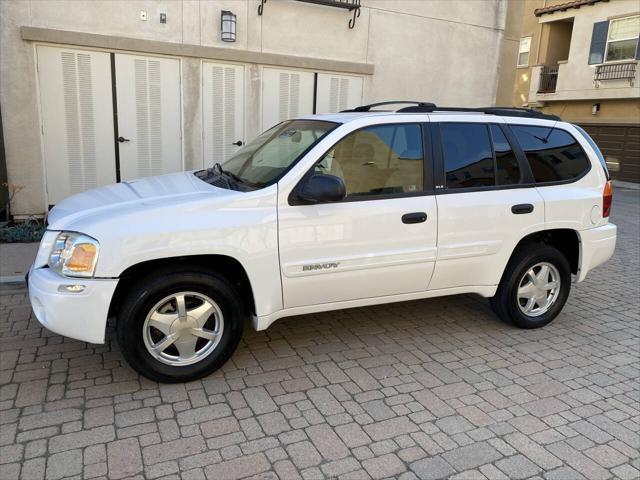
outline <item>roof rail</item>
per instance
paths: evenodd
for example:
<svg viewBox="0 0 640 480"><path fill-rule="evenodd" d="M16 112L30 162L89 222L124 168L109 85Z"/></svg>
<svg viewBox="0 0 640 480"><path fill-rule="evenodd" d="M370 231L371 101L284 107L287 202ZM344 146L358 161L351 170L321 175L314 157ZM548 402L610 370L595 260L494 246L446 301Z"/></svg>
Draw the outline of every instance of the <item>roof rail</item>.
<svg viewBox="0 0 640 480"><path fill-rule="evenodd" d="M535 109L512 107L472 107L468 108L462 107L437 107L431 111L434 112L438 111L441 112L451 111L458 112L473 112L499 116L505 116L531 118L544 119L556 121L560 121L562 119L558 116L553 114L547 114ZM406 111L409 109L402 109L399 111Z"/></svg>
<svg viewBox="0 0 640 480"><path fill-rule="evenodd" d="M431 108L436 108L435 104L427 102L413 101L385 101L356 107L352 109L342 111L341 113L350 112L367 112L376 107L390 105L405 104L409 104L414 105L417 107L426 109Z"/></svg>
<svg viewBox="0 0 640 480"><path fill-rule="evenodd" d="M400 108L397 112L402 113L421 113L444 112L467 112L480 113L501 116L506 116L532 118L544 119L558 121L562 120L559 116L551 114L547 114L535 109L514 107L440 107L431 102L411 101L385 101L357 107L342 112L369 112L372 108L389 105L407 104L408 106Z"/></svg>

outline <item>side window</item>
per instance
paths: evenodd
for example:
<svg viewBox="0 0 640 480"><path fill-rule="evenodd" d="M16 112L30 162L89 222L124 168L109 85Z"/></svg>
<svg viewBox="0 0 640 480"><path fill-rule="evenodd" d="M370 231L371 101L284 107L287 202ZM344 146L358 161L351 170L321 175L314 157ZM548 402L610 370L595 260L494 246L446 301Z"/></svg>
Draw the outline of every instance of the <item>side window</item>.
<svg viewBox="0 0 640 480"><path fill-rule="evenodd" d="M498 185L508 185L520 183L521 177L521 171L516 157L507 139L499 126L495 124L490 125L496 162L496 179Z"/></svg>
<svg viewBox="0 0 640 480"><path fill-rule="evenodd" d="M536 182L539 183L571 180L579 177L590 168L590 161L576 140L567 132L558 128L512 125L511 128L526 155Z"/></svg>
<svg viewBox="0 0 640 480"><path fill-rule="evenodd" d="M347 135L335 145L315 167L316 173L326 173L341 177L346 185L347 197L419 192L423 191L424 161L422 132L420 124L397 124L374 126L362 129Z"/></svg>
<svg viewBox="0 0 640 480"><path fill-rule="evenodd" d="M495 185L494 163L492 150L487 125L482 123L442 123L440 127L446 180L446 187L450 189L483 187Z"/></svg>

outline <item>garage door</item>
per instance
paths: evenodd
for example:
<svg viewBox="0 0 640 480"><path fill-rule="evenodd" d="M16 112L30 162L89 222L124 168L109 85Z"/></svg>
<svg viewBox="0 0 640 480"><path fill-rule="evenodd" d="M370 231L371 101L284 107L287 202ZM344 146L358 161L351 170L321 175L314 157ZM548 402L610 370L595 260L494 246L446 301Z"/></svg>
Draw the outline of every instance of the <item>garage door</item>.
<svg viewBox="0 0 640 480"><path fill-rule="evenodd" d="M604 155L612 178L623 181L640 183L640 126L618 125L594 125L584 124L580 125L585 129L598 145Z"/></svg>

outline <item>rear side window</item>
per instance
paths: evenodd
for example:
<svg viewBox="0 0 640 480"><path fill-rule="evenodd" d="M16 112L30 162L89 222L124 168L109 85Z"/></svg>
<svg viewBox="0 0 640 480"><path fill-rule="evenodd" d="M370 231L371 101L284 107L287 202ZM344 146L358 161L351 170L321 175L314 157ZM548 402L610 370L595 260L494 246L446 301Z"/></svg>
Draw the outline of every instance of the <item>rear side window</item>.
<svg viewBox="0 0 640 480"><path fill-rule="evenodd" d="M576 140L566 131L550 127L544 127L512 125L511 128L527 157L536 183L576 180L590 169L590 161Z"/></svg>
<svg viewBox="0 0 640 480"><path fill-rule="evenodd" d="M499 126L491 123L490 127L496 161L496 179L498 185L508 185L520 183L521 177L521 171L516 157L507 139Z"/></svg>
<svg viewBox="0 0 640 480"><path fill-rule="evenodd" d="M482 123L442 123L440 128L445 170L446 185L447 189L475 188L495 185L494 160L487 125Z"/></svg>

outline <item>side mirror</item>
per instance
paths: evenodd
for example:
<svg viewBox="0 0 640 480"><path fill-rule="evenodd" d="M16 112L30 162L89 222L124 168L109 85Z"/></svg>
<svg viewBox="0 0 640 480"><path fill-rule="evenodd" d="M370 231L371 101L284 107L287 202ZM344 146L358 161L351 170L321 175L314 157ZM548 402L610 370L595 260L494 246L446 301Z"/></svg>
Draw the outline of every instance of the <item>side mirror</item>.
<svg viewBox="0 0 640 480"><path fill-rule="evenodd" d="M314 204L317 203L336 202L345 198L346 194L346 188L342 178L328 174L314 174L297 189L297 197L304 203Z"/></svg>

